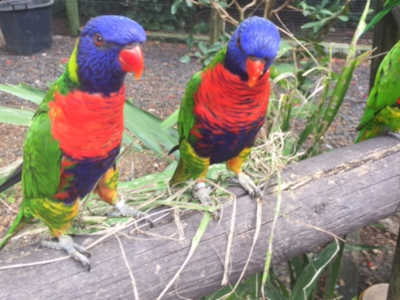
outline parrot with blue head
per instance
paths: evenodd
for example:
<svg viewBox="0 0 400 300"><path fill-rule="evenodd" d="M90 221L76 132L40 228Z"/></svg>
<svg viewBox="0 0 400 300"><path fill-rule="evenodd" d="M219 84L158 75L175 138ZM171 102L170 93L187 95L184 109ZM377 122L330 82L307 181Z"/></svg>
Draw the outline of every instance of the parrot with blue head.
<svg viewBox="0 0 400 300"><path fill-rule="evenodd" d="M235 173L240 184L251 196L259 196L260 192L252 180L242 170L242 165L249 155L257 134L263 125L267 111L270 88L269 81L269 68L273 62L279 49L280 41L279 32L273 23L263 18L255 16L243 21L235 31L229 41L227 46L220 51L207 67L194 75L188 84L181 103L178 120L179 144L172 151L179 148L180 158L175 172L170 182L171 186L192 179L198 180L193 193L204 204L210 204L209 190L204 182L209 166L216 163L226 162L227 168Z"/></svg>
<svg viewBox="0 0 400 300"><path fill-rule="evenodd" d="M146 41L146 35L141 25L131 19L121 16L108 15L92 18L82 30L63 74L52 85L34 115L24 143L23 163L6 182L0 186L0 192L22 179L23 199L17 216L0 244L1 249L20 225L34 218L38 219L48 226L53 236L57 238L56 242L47 241L42 244L50 247L64 250L74 259L78 261L86 268L90 270L89 254L66 233L79 209L79 200L92 191L97 192L101 199L112 205L123 215L132 211L123 202L118 200L117 192L118 172L115 161L119 152L124 126L124 117L123 113L125 96L124 80L127 73L132 72L139 79L145 66L141 46Z"/></svg>

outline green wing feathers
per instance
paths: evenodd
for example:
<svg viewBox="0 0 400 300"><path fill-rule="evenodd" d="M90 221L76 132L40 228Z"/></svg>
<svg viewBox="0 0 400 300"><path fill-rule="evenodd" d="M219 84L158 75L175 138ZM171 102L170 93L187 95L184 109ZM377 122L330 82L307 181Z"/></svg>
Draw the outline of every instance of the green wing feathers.
<svg viewBox="0 0 400 300"><path fill-rule="evenodd" d="M170 181L170 184L173 185L181 183L186 181L192 178L205 177L210 163L210 159L201 157L196 154L193 148L185 138L181 143L179 148L180 154L180 159L176 170L173 176Z"/></svg>
<svg viewBox="0 0 400 300"><path fill-rule="evenodd" d="M373 87L368 98L364 114L357 129L361 131L360 132L355 142L357 142L379 135L388 129L394 131L398 131L400 128L399 120L400 110L397 102L400 97L400 86L399 82L400 74L400 40L387 54L379 66Z"/></svg>
<svg viewBox="0 0 400 300"><path fill-rule="evenodd" d="M24 212L22 208L21 207L16 217L13 221L6 234L0 241L0 249L2 249L8 241L18 229L24 217Z"/></svg>
<svg viewBox="0 0 400 300"><path fill-rule="evenodd" d="M215 56L208 66L207 66L200 72L195 73L187 85L182 101L180 108L178 119L178 126L180 141L184 139L188 139L192 128L195 122L195 118L193 110L194 104L194 96L201 82L202 78L202 73L207 70L214 67L218 63L224 61L226 53L226 46Z"/></svg>
<svg viewBox="0 0 400 300"><path fill-rule="evenodd" d="M48 113L49 109L49 103L54 100L54 95L56 91L62 94L66 95L71 89L75 87L73 82L69 78L66 71L50 88L35 114L27 134L24 145L23 172L22 181L24 193L24 198L28 201L30 199L47 197L51 199L57 191L60 180L60 173L62 154L59 144L53 137L51 131L51 125Z"/></svg>
<svg viewBox="0 0 400 300"><path fill-rule="evenodd" d="M44 220L40 215L39 211L44 211L43 207L50 205L52 197L57 191L60 179L60 168L62 153L58 143L52 136L50 121L48 114L48 103L52 101L54 92L57 86L53 85L35 113L33 118L24 143L23 172L22 170L23 200L19 212L5 236L0 242L0 249L5 245L7 241L18 229L23 222L30 219L34 216ZM55 230L62 230L61 225L60 228L55 228Z"/></svg>
<svg viewBox="0 0 400 300"><path fill-rule="evenodd" d="M24 193L24 198L27 202L31 198L52 197L57 191L60 178L60 168L62 153L58 143L52 136L51 131L51 126L49 117L46 110L35 115L30 128L27 134L24 145L23 170L22 182ZM41 109L45 110L42 104Z"/></svg>
<svg viewBox="0 0 400 300"><path fill-rule="evenodd" d="M185 91L180 108L179 112L178 121L178 128L180 143L183 139L187 139L189 137L190 131L193 126L195 121L195 117L193 112L194 102L194 96L201 82L201 73L197 72L192 78L189 82Z"/></svg>
<svg viewBox="0 0 400 300"><path fill-rule="evenodd" d="M197 155L190 143L196 138L190 134L191 130L195 123L195 117L193 109L194 107L194 97L202 81L202 73L207 70L214 67L218 62L223 62L226 54L226 48L223 48L214 58L202 71L195 73L187 85L180 108L178 119L179 142L180 158L177 168L170 182L171 185L181 183L189 179L205 176L209 165L209 158L204 158Z"/></svg>
<svg viewBox="0 0 400 300"><path fill-rule="evenodd" d="M202 158L196 155L194 150L188 141L190 137L190 132L195 122L195 116L193 112L194 102L194 96L201 82L201 72L197 72L192 78L188 84L181 104L178 118L179 146L180 157L177 169L176 169L174 174L170 181L170 185L179 184L197 175L200 167L200 173L208 168L208 163L202 163Z"/></svg>

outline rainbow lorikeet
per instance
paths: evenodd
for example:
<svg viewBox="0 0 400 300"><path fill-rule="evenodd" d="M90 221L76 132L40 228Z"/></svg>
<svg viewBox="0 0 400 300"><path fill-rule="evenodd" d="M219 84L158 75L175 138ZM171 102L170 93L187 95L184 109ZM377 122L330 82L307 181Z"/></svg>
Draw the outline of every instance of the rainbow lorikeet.
<svg viewBox="0 0 400 300"><path fill-rule="evenodd" d="M391 132L395 134L398 134L400 130L400 86L399 82L400 74L400 40L393 47L386 55L379 66L375 79L374 84L368 97L364 113L357 128L360 132L355 142L359 142L376 136L386 132Z"/></svg>
<svg viewBox="0 0 400 300"><path fill-rule="evenodd" d="M255 140L256 135L263 124L267 110L269 94L269 68L277 54L280 42L280 37L276 26L266 19L254 16L244 20L234 32L227 46L219 52L209 65L194 75L188 84L182 100L178 119L179 143L172 151L179 148L180 156L178 165L170 182L171 185L181 183L189 179L196 179L198 182L194 190L194 194L201 202L206 204L210 202L209 191L204 182L210 164L226 162L227 168L235 173L240 184L250 195L255 196L261 194L253 181L242 171L242 165L248 156Z"/></svg>
<svg viewBox="0 0 400 300"><path fill-rule="evenodd" d="M94 189L103 200L113 205L123 213L130 208L118 201L117 192L118 171L114 162L119 152L124 126L123 114L125 95L124 79L127 72L134 72L139 79L144 67L142 51L140 45L146 41L145 30L137 23L124 16L98 16L90 20L81 32L64 72L51 87L34 115L24 143L23 163L0 188L0 192L22 178L23 200L18 214L6 235L0 243L0 249L21 223L36 217L46 224L58 242L46 242L47 246L65 250L72 257L89 269L90 265L87 253L82 247L74 243L71 237L65 234L79 208L79 200Z"/></svg>

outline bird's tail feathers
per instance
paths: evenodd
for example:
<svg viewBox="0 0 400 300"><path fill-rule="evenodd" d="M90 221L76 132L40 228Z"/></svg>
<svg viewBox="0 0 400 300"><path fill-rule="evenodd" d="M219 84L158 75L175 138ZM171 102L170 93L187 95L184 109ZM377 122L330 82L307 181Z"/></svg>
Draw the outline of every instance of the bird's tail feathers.
<svg viewBox="0 0 400 300"><path fill-rule="evenodd" d="M15 184L21 180L22 170L23 163L20 163L19 164L14 170L11 175L9 175L7 179L3 182L0 185L0 192L2 192L4 191Z"/></svg>
<svg viewBox="0 0 400 300"><path fill-rule="evenodd" d="M365 130L366 129L364 129L360 131L355 140L354 143L358 143L366 138L363 138Z"/></svg>
<svg viewBox="0 0 400 300"><path fill-rule="evenodd" d="M9 228L6 234L0 241L0 249L2 249L10 238L14 235L22 221L24 216L24 209L21 207L16 217Z"/></svg>
<svg viewBox="0 0 400 300"><path fill-rule="evenodd" d="M378 124L371 128L366 127L357 128L359 131L359 133L355 141L355 143L359 143L360 142L377 136L381 134L385 133L386 129L384 126L380 126Z"/></svg>

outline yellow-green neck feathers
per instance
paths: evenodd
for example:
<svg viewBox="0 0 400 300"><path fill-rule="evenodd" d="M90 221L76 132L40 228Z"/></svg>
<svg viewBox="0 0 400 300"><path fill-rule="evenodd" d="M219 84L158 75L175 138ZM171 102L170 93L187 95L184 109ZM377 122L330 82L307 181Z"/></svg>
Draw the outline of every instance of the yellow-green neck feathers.
<svg viewBox="0 0 400 300"><path fill-rule="evenodd" d="M78 39L75 44L75 46L70 58L68 64L67 68L68 72L70 78L74 83L79 84L78 70L77 57L77 51L79 43L79 39Z"/></svg>

